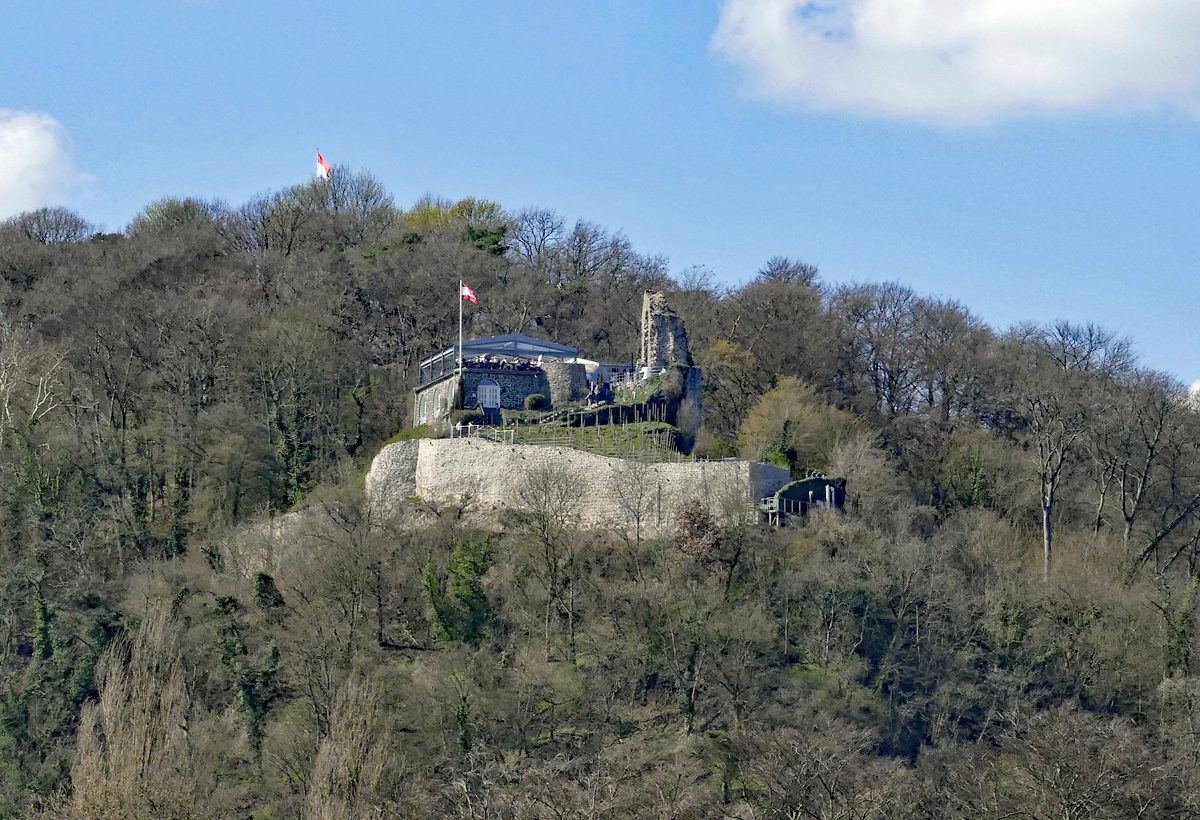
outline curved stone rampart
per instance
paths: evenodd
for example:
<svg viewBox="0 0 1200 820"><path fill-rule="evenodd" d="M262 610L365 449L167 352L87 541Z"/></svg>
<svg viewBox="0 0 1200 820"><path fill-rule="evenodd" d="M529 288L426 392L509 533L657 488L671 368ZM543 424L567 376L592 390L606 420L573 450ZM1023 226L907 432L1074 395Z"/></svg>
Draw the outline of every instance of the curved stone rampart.
<svg viewBox="0 0 1200 820"><path fill-rule="evenodd" d="M638 528L643 537L670 535L675 509L680 503L695 499L706 505L718 519L756 518L755 501L772 495L790 480L787 471L772 465L736 460L710 462L646 464L604 457L572 449L523 445L503 445L480 439L420 439L389 444L376 457L366 477L365 490L373 514L384 518L415 496L436 504L463 502L466 495L475 509L522 508L530 503L560 504L570 522L587 527L608 527L633 535ZM221 552L227 570L249 579L255 572L268 572L282 581L309 564L312 557L339 544L336 521L319 506L258 522L223 542Z"/></svg>
<svg viewBox="0 0 1200 820"><path fill-rule="evenodd" d="M434 503L459 503L468 498L479 506L521 508L545 499L547 492L560 494L570 511L568 516L583 527L619 527L640 524L643 533L669 533L675 508L683 502L697 499L721 519L757 517L756 501L772 494L789 481L788 471L775 466L740 460L648 464L609 458L573 449L530 445L504 445L481 439L427 439L390 445L380 452L365 480L369 500L374 509L386 513L412 495ZM411 445L417 444L415 459Z"/></svg>
<svg viewBox="0 0 1200 820"><path fill-rule="evenodd" d="M579 401L587 397L589 390L589 385L585 366L581 363L549 361L542 365L550 391L549 399L554 406L559 406L570 402Z"/></svg>
<svg viewBox="0 0 1200 820"><path fill-rule="evenodd" d="M418 496L415 482L421 439L415 439L395 443L385 446L375 458L365 480L365 491L373 506L394 509L408 498Z"/></svg>

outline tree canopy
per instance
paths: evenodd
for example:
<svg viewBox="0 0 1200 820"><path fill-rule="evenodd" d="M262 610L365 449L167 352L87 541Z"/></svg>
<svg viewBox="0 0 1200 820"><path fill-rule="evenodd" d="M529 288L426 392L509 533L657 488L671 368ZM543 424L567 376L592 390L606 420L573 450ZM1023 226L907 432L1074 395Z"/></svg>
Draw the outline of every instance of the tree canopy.
<svg viewBox="0 0 1200 820"><path fill-rule="evenodd" d="M749 283L724 288L704 268L672 274L665 259L637 251L625 236L539 208L513 211L487 199L426 197L405 210L371 174L338 167L331 178L262 194L239 206L171 196L149 204L122 233L103 233L75 212L43 208L0 225L0 817L682 817L1197 817L1199 666L1195 598L1200 576L1200 414L1175 378L1140 367L1127 340L1084 322L991 329L964 306L888 282L829 286L812 264L774 256ZM577 484L559 471L530 471L519 510L412 502L388 518L364 504L360 477L382 445L406 425L420 360L456 340L460 278L480 297L465 315L471 337L520 333L575 347L592 360L635 360L643 290L662 290L687 325L693 358L704 369L703 416L691 458L743 456L846 479L847 507L777 530L695 503L658 511L644 470L630 461L613 491L629 520L586 531L574 524ZM653 517L672 522L674 537L654 537Z"/></svg>

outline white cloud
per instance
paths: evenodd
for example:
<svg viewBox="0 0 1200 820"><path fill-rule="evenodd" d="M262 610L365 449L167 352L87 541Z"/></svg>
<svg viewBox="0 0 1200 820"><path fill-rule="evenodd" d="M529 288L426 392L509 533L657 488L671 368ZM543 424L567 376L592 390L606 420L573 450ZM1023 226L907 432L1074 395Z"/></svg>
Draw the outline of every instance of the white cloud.
<svg viewBox="0 0 1200 820"><path fill-rule="evenodd" d="M724 0L712 48L746 73L755 91L768 99L819 109L947 124L982 124L1022 114L1093 109L1131 110L1174 105L1200 114L1200 2L1189 0Z"/></svg>
<svg viewBox="0 0 1200 820"><path fill-rule="evenodd" d="M44 206L65 204L86 177L75 169L65 149L65 131L54 118L42 113L22 112L0 109L0 219Z"/></svg>

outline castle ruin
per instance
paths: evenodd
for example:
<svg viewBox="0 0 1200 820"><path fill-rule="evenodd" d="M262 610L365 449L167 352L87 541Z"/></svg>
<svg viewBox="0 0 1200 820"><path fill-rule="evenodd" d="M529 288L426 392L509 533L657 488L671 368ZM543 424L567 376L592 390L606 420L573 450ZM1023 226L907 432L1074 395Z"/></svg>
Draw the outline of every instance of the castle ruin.
<svg viewBox="0 0 1200 820"><path fill-rule="evenodd" d="M692 366L692 360L689 352L687 335L683 320L668 306L665 295L661 292L645 291L641 319L641 344L638 366L656 371L674 364Z"/></svg>
<svg viewBox="0 0 1200 820"><path fill-rule="evenodd" d="M602 362L581 358L577 348L517 334L470 340L448 347L419 362L419 384L413 389L412 426L429 425L442 431L449 428L453 411L478 408L492 425L502 422L502 410L520 410L528 396L540 393L557 409L607 393L593 393L595 387L619 385L632 386L675 369L680 372L669 379L678 386L672 389L670 421L675 424L676 410L684 401L690 406L688 427L699 426L702 381L700 369L693 366L683 319L668 306L665 293L648 291L643 294L640 347L637 362Z"/></svg>

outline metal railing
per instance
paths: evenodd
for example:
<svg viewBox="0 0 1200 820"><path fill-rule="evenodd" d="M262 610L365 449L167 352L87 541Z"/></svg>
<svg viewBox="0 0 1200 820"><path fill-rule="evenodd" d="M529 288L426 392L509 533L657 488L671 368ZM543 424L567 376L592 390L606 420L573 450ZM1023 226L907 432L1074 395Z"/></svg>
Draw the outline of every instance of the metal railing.
<svg viewBox="0 0 1200 820"><path fill-rule="evenodd" d="M808 502L772 496L761 498L759 506L763 511L770 512L782 512L788 514L794 514L803 515L807 513L810 506Z"/></svg>
<svg viewBox="0 0 1200 820"><path fill-rule="evenodd" d="M812 510L832 507L826 500L818 499L811 502L774 496L762 498L759 503L759 511L766 516L768 523L778 526L783 523L784 516L793 515L804 517Z"/></svg>
<svg viewBox="0 0 1200 820"><path fill-rule="evenodd" d="M470 423L464 426L460 423L451 427L450 432L450 438L481 438L503 444L515 444L515 430L511 428L500 428L489 425L476 425Z"/></svg>

